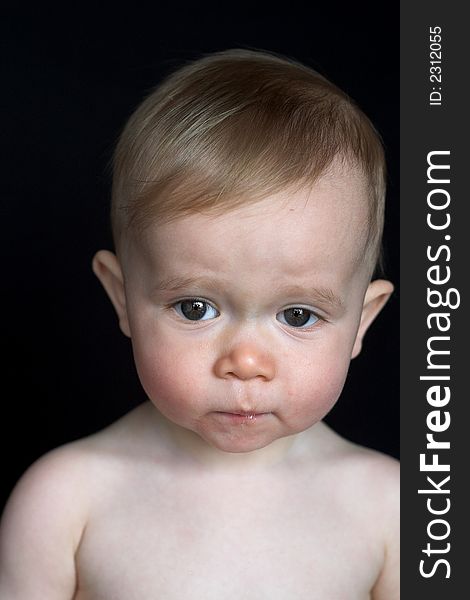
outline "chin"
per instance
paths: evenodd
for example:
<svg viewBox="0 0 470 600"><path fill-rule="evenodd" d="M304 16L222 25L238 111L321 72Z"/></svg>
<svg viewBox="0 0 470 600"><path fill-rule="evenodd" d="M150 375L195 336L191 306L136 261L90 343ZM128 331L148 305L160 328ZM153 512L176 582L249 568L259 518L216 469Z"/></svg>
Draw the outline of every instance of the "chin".
<svg viewBox="0 0 470 600"><path fill-rule="evenodd" d="M204 438L211 446L221 451L229 453L247 453L255 451L265 447L274 441L273 439L267 439L263 436L262 438L232 437L217 436L209 439L205 436Z"/></svg>

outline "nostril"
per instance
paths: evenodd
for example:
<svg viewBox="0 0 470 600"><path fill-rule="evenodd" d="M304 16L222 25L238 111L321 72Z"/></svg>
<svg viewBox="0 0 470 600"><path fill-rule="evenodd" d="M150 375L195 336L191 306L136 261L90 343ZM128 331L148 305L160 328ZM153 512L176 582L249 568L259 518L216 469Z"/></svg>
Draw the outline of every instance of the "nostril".
<svg viewBox="0 0 470 600"><path fill-rule="evenodd" d="M234 379L245 380L254 379L269 380L273 378L274 374L274 364L271 356L257 351L250 347L245 346L235 348L217 360L214 366L214 371L217 376L224 379Z"/></svg>
<svg viewBox="0 0 470 600"><path fill-rule="evenodd" d="M244 374L243 373L228 371L230 372L225 373L224 378L227 379L236 379L244 381L247 380L254 379L258 379L263 381L267 381L270 379L269 378L261 374L256 375Z"/></svg>

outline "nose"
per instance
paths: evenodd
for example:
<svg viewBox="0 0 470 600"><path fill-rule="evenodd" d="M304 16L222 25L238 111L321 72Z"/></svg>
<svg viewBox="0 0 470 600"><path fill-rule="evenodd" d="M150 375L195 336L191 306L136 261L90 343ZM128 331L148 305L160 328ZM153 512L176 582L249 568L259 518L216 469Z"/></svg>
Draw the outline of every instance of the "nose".
<svg viewBox="0 0 470 600"><path fill-rule="evenodd" d="M216 361L214 368L216 376L224 379L228 379L233 377L243 380L247 380L259 377L267 381L273 380L275 373L275 367L273 357L252 343L248 343L238 345L227 352Z"/></svg>

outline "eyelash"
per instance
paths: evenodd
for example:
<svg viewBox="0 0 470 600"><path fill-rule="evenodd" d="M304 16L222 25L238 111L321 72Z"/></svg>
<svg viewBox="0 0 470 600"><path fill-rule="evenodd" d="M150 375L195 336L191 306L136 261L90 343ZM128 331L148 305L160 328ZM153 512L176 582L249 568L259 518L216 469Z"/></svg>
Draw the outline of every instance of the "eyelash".
<svg viewBox="0 0 470 600"><path fill-rule="evenodd" d="M194 321L192 322L208 321L212 320L220 316L220 313L212 303L202 298L196 297L188 297L168 305L168 308L173 309L181 319L187 322ZM325 319L319 316L311 309L301 306L294 305L286 308L280 311L276 315L277 320L283 324L293 329L302 330L308 330L316 326L318 322ZM195 303L199 302L205 305L206 311L202 317L206 317L207 307L209 307L217 313L216 315L208 318L194 319L188 318L182 311L181 305L186 302L190 302ZM300 326L291 325L285 321L285 312L294 309L300 309L308 312L309 316L308 320ZM314 322L306 326L305 325L314 317ZM281 321L278 317L278 315L283 315L284 321Z"/></svg>
<svg viewBox="0 0 470 600"><path fill-rule="evenodd" d="M176 308L181 305L185 302L190 302L194 303L199 302L211 308L218 313L216 316L220 316L220 313L211 303L206 300L202 298L194 297L189 297L191 298L186 298L174 303L170 305L170 308L173 308L182 319L186 321L204 321L211 320L211 318L207 319L190 319L183 314L182 311ZM214 318L216 317L211 317Z"/></svg>

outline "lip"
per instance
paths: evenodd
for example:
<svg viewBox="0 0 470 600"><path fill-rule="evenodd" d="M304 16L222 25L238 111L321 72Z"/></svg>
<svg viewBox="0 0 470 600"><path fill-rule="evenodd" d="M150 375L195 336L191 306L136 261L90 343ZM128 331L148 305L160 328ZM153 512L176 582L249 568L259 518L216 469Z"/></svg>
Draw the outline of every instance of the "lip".
<svg viewBox="0 0 470 600"><path fill-rule="evenodd" d="M254 423L261 419L265 418L271 414L270 412L246 412L242 411L238 412L234 412L216 411L215 414L219 416L223 419L236 423Z"/></svg>

